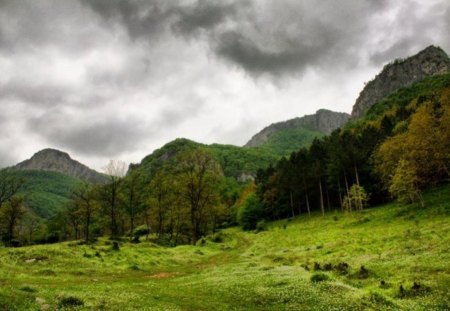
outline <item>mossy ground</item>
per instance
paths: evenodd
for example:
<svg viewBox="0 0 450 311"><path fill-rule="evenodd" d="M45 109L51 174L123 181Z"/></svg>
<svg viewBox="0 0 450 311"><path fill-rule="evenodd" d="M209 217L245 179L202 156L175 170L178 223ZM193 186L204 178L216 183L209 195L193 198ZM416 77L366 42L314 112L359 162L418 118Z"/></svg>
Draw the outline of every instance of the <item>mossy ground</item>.
<svg viewBox="0 0 450 311"><path fill-rule="evenodd" d="M310 218L305 215L292 220L285 220L269 224L268 230L258 233L246 233L235 227L222 231L222 242L214 243L207 239L203 245L165 248L144 241L139 244L120 242L120 250L114 252L110 241L102 239L92 245L80 245L76 242L12 249L0 248L0 310L38 310L42 309L103 310L448 310L450 306L450 187L440 187L426 194L427 208L422 209L414 205L407 206L392 204L351 214L331 211L325 217L315 214ZM349 268L335 268L340 263L347 263ZM76 305L80 300L84 305Z"/></svg>

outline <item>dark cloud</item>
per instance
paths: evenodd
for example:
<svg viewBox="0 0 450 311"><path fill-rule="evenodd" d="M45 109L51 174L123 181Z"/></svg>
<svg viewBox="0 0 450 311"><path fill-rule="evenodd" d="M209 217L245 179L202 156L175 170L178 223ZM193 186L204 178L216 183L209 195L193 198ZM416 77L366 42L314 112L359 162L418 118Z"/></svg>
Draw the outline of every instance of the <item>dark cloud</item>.
<svg viewBox="0 0 450 311"><path fill-rule="evenodd" d="M123 25L131 38L135 39L140 38L157 38L163 35L168 26L167 20L172 17L171 4L165 1L154 0L146 1L134 1L112 0L80 0L109 22L118 23Z"/></svg>
<svg viewBox="0 0 450 311"><path fill-rule="evenodd" d="M249 4L249 2L244 0L240 2L231 3L223 2L214 2L206 0L199 0L194 6L181 6L173 9L172 12L177 18L172 28L177 32L187 35L192 35L198 30L205 30L210 31L228 19L236 16L238 9L241 9Z"/></svg>
<svg viewBox="0 0 450 311"><path fill-rule="evenodd" d="M329 104L348 111L364 80L371 79L381 65L398 57L406 57L431 44L439 45L450 52L450 3L445 0L426 1L352 0L341 1L255 0L188 0L178 1L156 0L20 0L0 0L0 103L2 110L0 117L0 166L28 150L27 154L46 144L60 147L99 161L125 154L144 155L170 138L184 136L218 142L244 143L243 139L272 122L312 112ZM17 151L7 154L12 145L17 145Z"/></svg>
<svg viewBox="0 0 450 311"><path fill-rule="evenodd" d="M117 156L123 153L132 151L139 147L144 134L147 138L151 138L151 130L145 126L146 123L142 120L135 118L121 118L117 116L112 116L108 118L99 118L83 120L70 118L70 115L57 111L49 113L37 118L30 119L27 125L29 130L42 137L52 143L67 146L68 149L75 150L78 154L97 156L103 156L107 157L112 155Z"/></svg>
<svg viewBox="0 0 450 311"><path fill-rule="evenodd" d="M9 82L0 86L0 99L12 99L30 103L50 107L66 102L68 98L68 94L73 93L73 91L67 87L58 85L46 84L29 84L25 82L17 81L9 81Z"/></svg>
<svg viewBox="0 0 450 311"><path fill-rule="evenodd" d="M88 49L93 49L102 40L102 31L94 27L92 21L93 17L85 7L75 0L63 1L56 0L36 1L22 0L24 1L4 1L0 14L0 51L7 53L12 53L39 52L43 47L63 49L65 54L74 55L83 53Z"/></svg>

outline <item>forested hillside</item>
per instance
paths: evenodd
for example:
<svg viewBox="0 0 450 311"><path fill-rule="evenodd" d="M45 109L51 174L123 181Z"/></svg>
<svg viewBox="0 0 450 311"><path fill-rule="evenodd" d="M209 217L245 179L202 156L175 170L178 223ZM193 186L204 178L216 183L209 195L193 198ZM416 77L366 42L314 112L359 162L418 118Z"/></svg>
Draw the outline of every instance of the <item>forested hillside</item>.
<svg viewBox="0 0 450 311"><path fill-rule="evenodd" d="M422 198L422 190L439 183L448 181L450 160L450 130L449 126L450 106L450 73L429 78L410 87L402 89L374 105L364 118L350 123L346 126L321 139L316 139L309 148L303 149L280 161L273 167L260 171L256 180L262 218L277 219L281 217L289 217L319 209L323 214L336 208L349 211L358 210L396 198L406 202L417 202L422 205L426 205Z"/></svg>

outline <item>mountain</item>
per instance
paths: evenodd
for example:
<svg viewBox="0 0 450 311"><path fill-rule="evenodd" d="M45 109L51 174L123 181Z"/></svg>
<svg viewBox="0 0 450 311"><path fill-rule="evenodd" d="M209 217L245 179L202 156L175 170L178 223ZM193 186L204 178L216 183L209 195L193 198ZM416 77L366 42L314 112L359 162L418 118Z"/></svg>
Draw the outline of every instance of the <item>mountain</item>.
<svg viewBox="0 0 450 311"><path fill-rule="evenodd" d="M371 81L367 83L354 104L351 116L355 119L362 116L378 101L400 89L411 85L416 82L420 81L427 77L443 74L450 72L450 60L445 51L438 47L433 46L429 46L417 54L405 59L398 59L384 66L383 70Z"/></svg>
<svg viewBox="0 0 450 311"><path fill-rule="evenodd" d="M296 118L285 121L272 124L253 136L243 147L257 147L260 149L268 149L281 156L289 155L291 152L307 146L312 142L314 138L323 136L344 125L351 116L345 113L334 112L329 110L321 109L314 114Z"/></svg>
<svg viewBox="0 0 450 311"><path fill-rule="evenodd" d="M160 166L180 152L199 148L203 148L211 152L221 165L225 176L232 177L243 181L251 178L256 175L256 171L261 168L264 168L275 162L278 158L278 156L266 150L259 150L251 148L246 148L230 145L213 144L209 145L198 143L188 139L183 138L179 138L158 149L143 159L140 164L131 165L129 169L140 167L149 172L157 170Z"/></svg>
<svg viewBox="0 0 450 311"><path fill-rule="evenodd" d="M36 170L56 172L85 181L95 183L103 183L107 181L106 176L72 159L68 153L53 149L44 149L34 154L30 159L21 162L12 168L20 170Z"/></svg>

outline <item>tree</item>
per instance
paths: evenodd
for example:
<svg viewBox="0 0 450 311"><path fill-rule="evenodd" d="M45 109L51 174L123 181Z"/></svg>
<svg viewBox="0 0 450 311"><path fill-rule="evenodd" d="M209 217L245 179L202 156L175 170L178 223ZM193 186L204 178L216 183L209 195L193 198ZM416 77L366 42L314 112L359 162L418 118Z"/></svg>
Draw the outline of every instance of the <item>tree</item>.
<svg viewBox="0 0 450 311"><path fill-rule="evenodd" d="M255 230L258 222L263 219L263 209L261 203L255 193L251 193L251 194L247 196L244 204L240 208L238 212L238 223L242 226L243 230Z"/></svg>
<svg viewBox="0 0 450 311"><path fill-rule="evenodd" d="M181 188L181 192L187 203L190 209L191 229L191 241L194 245L204 232L204 223L206 219L206 213L218 203L219 199L219 187L222 177L222 173L219 165L208 151L199 148L194 150L189 150L179 155L176 160L178 173L177 179Z"/></svg>
<svg viewBox="0 0 450 311"><path fill-rule="evenodd" d="M95 199L94 189L91 184L83 183L74 190L72 194L74 206L76 212L70 216L75 217L80 217L83 225L85 242L88 243L90 238L90 229L94 214L97 210L97 203Z"/></svg>
<svg viewBox="0 0 450 311"><path fill-rule="evenodd" d="M155 174L150 184L150 206L155 207L157 223L158 238L162 239L164 231L164 224L166 215L169 211L169 207L170 203L168 199L171 192L175 190L172 183L172 179L168 174L168 172L164 172L161 170Z"/></svg>
<svg viewBox="0 0 450 311"><path fill-rule="evenodd" d="M4 221L6 229L5 234L3 237L4 243L9 244L15 238L15 234L14 236L16 226L24 214L23 202L23 198L19 197L11 197L8 201L4 206L2 213L2 217Z"/></svg>
<svg viewBox="0 0 450 311"><path fill-rule="evenodd" d="M344 197L343 202L343 206L345 210L350 212L353 210L362 210L367 204L369 197L364 188L357 184L355 184L351 186L351 187L348 194Z"/></svg>
<svg viewBox="0 0 450 311"><path fill-rule="evenodd" d="M126 214L129 216L130 230L130 238L132 238L135 225L135 220L137 215L143 210L145 202L144 196L146 193L144 190L144 180L145 180L143 172L138 168L132 170L124 180L122 186L122 191L124 195L124 205Z"/></svg>
<svg viewBox="0 0 450 311"><path fill-rule="evenodd" d="M0 210L4 203L12 198L20 191L24 184L24 180L15 176L10 170L0 170Z"/></svg>
<svg viewBox="0 0 450 311"><path fill-rule="evenodd" d="M100 194L101 199L103 203L104 208L108 213L110 217L110 233L112 238L118 237L119 229L118 223L120 199L119 187L123 181L122 177L126 174L126 165L123 161L118 161L110 160L109 164L103 169L109 178L109 183L102 187Z"/></svg>
<svg viewBox="0 0 450 311"><path fill-rule="evenodd" d="M405 159L400 160L390 184L389 191L393 197L404 203L413 203L418 201L423 208L425 205L418 183L419 179L413 166L409 164Z"/></svg>

